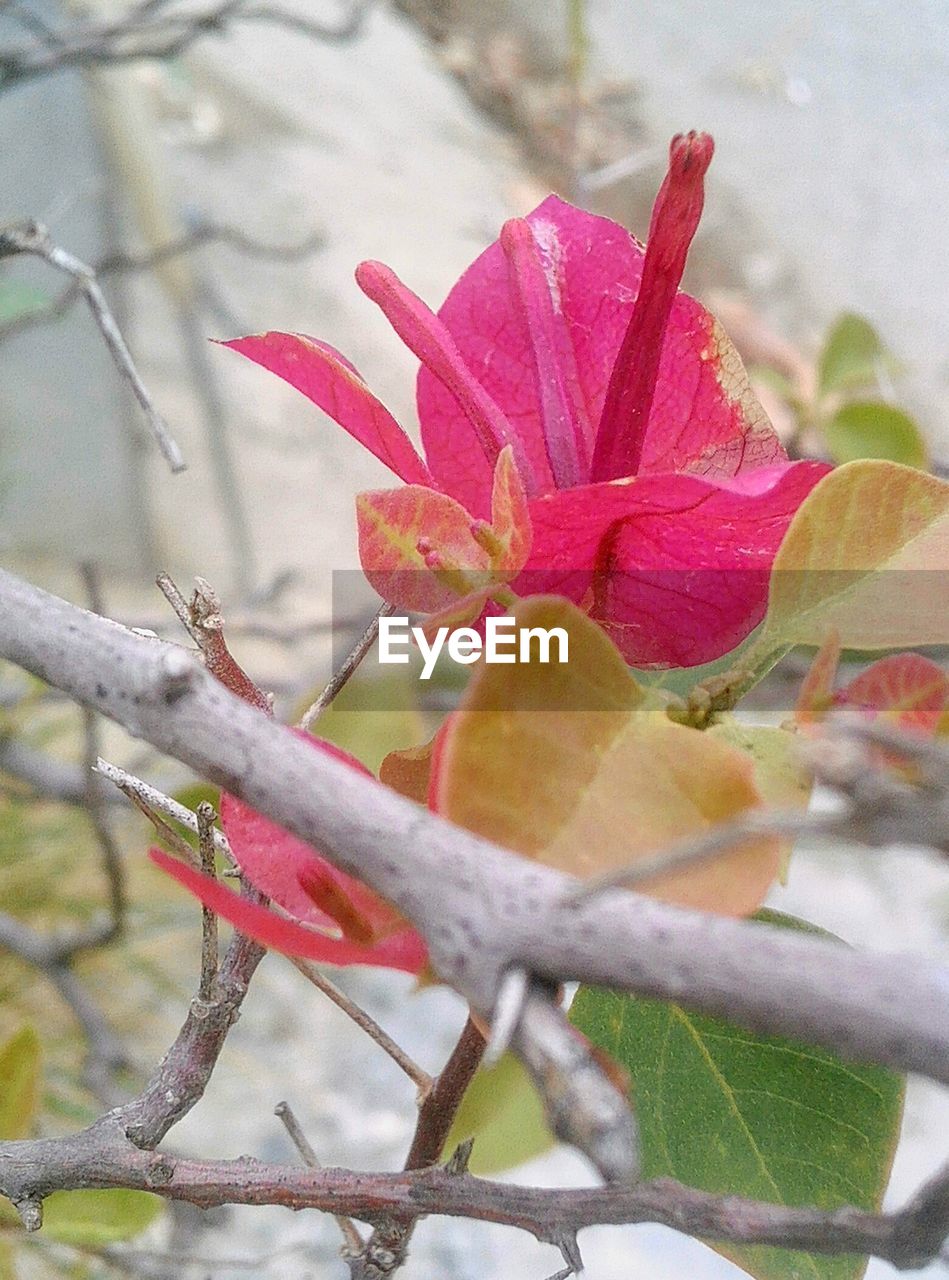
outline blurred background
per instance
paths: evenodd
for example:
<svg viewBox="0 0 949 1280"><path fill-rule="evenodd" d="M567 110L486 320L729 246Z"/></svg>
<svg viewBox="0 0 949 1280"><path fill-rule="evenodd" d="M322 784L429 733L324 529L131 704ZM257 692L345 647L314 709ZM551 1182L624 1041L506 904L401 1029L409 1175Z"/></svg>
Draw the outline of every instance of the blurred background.
<svg viewBox="0 0 949 1280"><path fill-rule="evenodd" d="M326 678L332 571L356 567L353 494L388 483L388 473L311 405L272 376L207 341L272 328L310 333L340 348L403 423L414 431L414 361L352 281L356 262L381 258L434 307L508 217L527 212L553 189L644 234L672 133L695 127L713 133L717 149L687 284L724 320L789 446L842 458L852 446L839 413L853 397L877 407L869 431L918 465L949 460L949 253L949 20L943 0L917 0L910 11L887 0L662 0L399 0L81 4L63 0L0 0L0 224L40 221L56 245L94 268L147 387L183 450L189 469L172 477L71 278L34 257L0 260L0 553L4 563L54 590L132 623L172 632L173 619L152 584L156 570L210 579L222 598L236 653L287 714ZM413 1122L412 1089L369 1043L279 959L268 958L206 1100L171 1138L193 1153L291 1158L272 1107L290 1097L325 1163L397 1168ZM200 1217L180 1210L110 1262L38 1245L15 1252L24 1275L56 1265L78 1274L344 1276L331 1222L272 1211L232 1210ZM866 945L947 952L949 901L925 859L803 852L776 903ZM166 1044L194 981L195 913L131 857L131 942L82 963L143 1072ZM95 909L93 834L78 811L32 803L31 787L12 775L0 782L0 906L52 921ZM92 1115L97 1099L80 1077L81 1042L67 1010L51 1009L44 979L0 957L0 1033L26 1011L39 1018L48 1066L41 1124L52 1130ZM504 1230L436 1219L422 1225L405 1276L490 1280L556 1271L557 1253ZM580 1242L594 1280L739 1274L711 1252L656 1228L590 1230ZM464 1016L446 992L410 996L398 977L346 974L347 985L434 1071ZM2 729L70 764L83 756L75 714L10 673L0 673ZM891 1196L898 1203L938 1161L949 1108L933 1088L913 1086ZM524 1180L568 1183L589 1177L575 1157L556 1150L517 1172ZM121 759L171 791L189 780L115 738ZM858 372L850 381L828 381L829 351ZM127 849L146 848L145 826L124 818ZM405 723L378 725L379 740L405 745Z"/></svg>

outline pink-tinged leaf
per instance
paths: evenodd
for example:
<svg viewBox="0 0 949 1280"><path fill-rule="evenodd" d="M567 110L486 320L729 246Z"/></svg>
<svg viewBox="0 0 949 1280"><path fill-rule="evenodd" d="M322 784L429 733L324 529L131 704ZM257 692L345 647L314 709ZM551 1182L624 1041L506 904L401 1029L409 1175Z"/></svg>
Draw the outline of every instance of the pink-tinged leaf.
<svg viewBox="0 0 949 1280"><path fill-rule="evenodd" d="M902 727L930 734L936 733L949 704L949 677L937 663L919 654L905 653L885 657L874 663L836 694L833 700L836 705L848 707L894 720Z"/></svg>
<svg viewBox="0 0 949 1280"><path fill-rule="evenodd" d="M198 871L154 847L148 853L152 861L181 884L200 901L243 933L270 948L288 955L339 966L366 965L391 968L415 974L419 973L427 966L427 951L421 937L413 930L407 927L369 945L351 941L343 937L323 934L289 919L284 919L264 907L241 898L218 881Z"/></svg>
<svg viewBox="0 0 949 1280"><path fill-rule="evenodd" d="M515 463L513 451L507 448L499 456L493 481L491 507L492 518L491 531L497 543L497 549L492 559L492 568L511 574L518 572L526 562L530 553L532 538L530 511L526 493Z"/></svg>
<svg viewBox="0 0 949 1280"><path fill-rule="evenodd" d="M589 478L598 482L639 473L653 403L665 333L693 237L697 230L704 202L704 177L715 149L709 134L676 135L670 146L669 169L655 201L637 301L613 368L598 432Z"/></svg>
<svg viewBox="0 0 949 1280"><path fill-rule="evenodd" d="M409 612L430 613L455 604L460 597L483 587L491 569L491 555L474 535L472 517L458 502L444 494L423 486L410 485L398 490L372 491L357 496L357 516L360 561L368 581L385 600Z"/></svg>
<svg viewBox="0 0 949 1280"><path fill-rule="evenodd" d="M404 927L404 922L396 910L359 881L334 867L310 846L233 796L222 792L220 809L222 825L236 860L249 882L298 920L323 928L342 929L353 940L378 939ZM369 777L369 771L349 753L300 731L292 731L315 747Z"/></svg>
<svg viewBox="0 0 949 1280"><path fill-rule="evenodd" d="M569 634L569 662L477 665L460 704L435 738L429 782L429 806L453 822L544 864L582 877L627 865L747 811L761 802L751 757L714 735L672 723L662 711L653 710L603 631L562 598L534 597L517 602L514 613L519 627L563 628ZM748 914L759 906L780 868L780 848L775 840L748 842L723 858L648 882L640 891L680 905L731 915ZM410 774L407 785L419 790L422 778Z"/></svg>
<svg viewBox="0 0 949 1280"><path fill-rule="evenodd" d="M524 573L513 585L520 594L554 591L582 604L607 631L631 665L693 666L715 659L735 647L761 619L766 609L770 564L799 503L829 469L822 463L801 462L759 469L720 482L689 474L642 475L632 481L604 483L556 493L530 503L534 545Z"/></svg>
<svg viewBox="0 0 949 1280"><path fill-rule="evenodd" d="M834 703L834 686L841 654L841 645L839 632L832 628L815 656L801 687L795 707L794 717L798 724L808 724L822 720Z"/></svg>
<svg viewBox="0 0 949 1280"><path fill-rule="evenodd" d="M353 366L329 345L304 335L269 332L221 343L269 370L297 389L326 413L406 483L432 484L429 471L403 429L367 386Z"/></svg>

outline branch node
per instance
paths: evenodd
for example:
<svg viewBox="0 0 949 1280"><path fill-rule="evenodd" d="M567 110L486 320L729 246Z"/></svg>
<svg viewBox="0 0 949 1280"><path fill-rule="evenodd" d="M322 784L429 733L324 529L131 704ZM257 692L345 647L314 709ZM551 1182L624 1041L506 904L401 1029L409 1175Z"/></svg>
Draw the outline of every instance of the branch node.
<svg viewBox="0 0 949 1280"><path fill-rule="evenodd" d="M42 1200L29 1197L14 1202L14 1206L27 1232L35 1232L41 1228L43 1221Z"/></svg>
<svg viewBox="0 0 949 1280"><path fill-rule="evenodd" d="M159 677L159 691L162 701L168 706L174 705L190 692L193 684L196 668L191 658L183 648L176 646L168 649L162 656Z"/></svg>
<svg viewBox="0 0 949 1280"><path fill-rule="evenodd" d="M164 1155L158 1154L150 1160L146 1171L145 1178L149 1186L154 1187L163 1186L170 1182L174 1175L175 1169L175 1162Z"/></svg>

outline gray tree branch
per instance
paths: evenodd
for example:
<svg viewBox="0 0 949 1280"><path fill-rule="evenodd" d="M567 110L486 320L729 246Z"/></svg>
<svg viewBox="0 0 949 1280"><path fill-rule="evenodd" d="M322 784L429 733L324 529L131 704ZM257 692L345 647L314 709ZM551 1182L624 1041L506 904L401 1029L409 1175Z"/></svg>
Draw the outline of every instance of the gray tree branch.
<svg viewBox="0 0 949 1280"><path fill-rule="evenodd" d="M371 1223L436 1214L511 1225L532 1233L539 1240L562 1247L582 1229L595 1224L658 1223L698 1238L746 1244L763 1244L827 1254L851 1253L881 1257L901 1268L918 1268L940 1255L949 1215L949 1170L942 1171L900 1212L876 1215L847 1207L831 1212L714 1195L663 1178L633 1186L609 1185L587 1189L532 1188L483 1180L442 1167L388 1174L308 1169L265 1163L249 1158L200 1162L136 1147L126 1136L121 1112L112 1112L87 1130L70 1137L4 1143L0 1148L0 1190L16 1203L23 1217L37 1225L40 1200L55 1189L120 1187L147 1190L206 1208L225 1204L280 1205L295 1209L311 1208Z"/></svg>
<svg viewBox="0 0 949 1280"><path fill-rule="evenodd" d="M920 957L841 951L819 940L753 924L696 914L617 890L580 905L566 901L572 879L507 852L429 813L331 759L229 693L183 650L131 633L0 571L0 653L184 762L293 831L395 904L425 936L436 971L489 1017L503 972L515 966L551 981L578 980L677 1001L708 1014L732 1018L750 1029L814 1042L853 1059L875 1061L949 1084L949 971Z"/></svg>

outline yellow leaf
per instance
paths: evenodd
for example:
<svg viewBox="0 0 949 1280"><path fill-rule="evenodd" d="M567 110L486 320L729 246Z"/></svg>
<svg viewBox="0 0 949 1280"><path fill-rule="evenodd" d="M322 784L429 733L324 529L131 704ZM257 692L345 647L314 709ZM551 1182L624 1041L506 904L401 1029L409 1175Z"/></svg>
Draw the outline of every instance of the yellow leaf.
<svg viewBox="0 0 949 1280"><path fill-rule="evenodd" d="M750 757L718 737L670 721L663 713L644 707L642 692L604 632L574 606L561 598L535 597L522 601L514 612L518 627L563 627L570 639L567 663L483 665L477 669L459 711L450 718L436 746L432 794L436 809L456 823L553 867L582 877L624 866L729 819L761 801ZM747 843L727 856L648 884L647 892L664 900L730 915L754 912L779 870L779 844L771 840Z"/></svg>
<svg viewBox="0 0 949 1280"><path fill-rule="evenodd" d="M11 1140L24 1138L30 1133L38 1105L41 1074L41 1048L35 1028L27 1023L11 1036L0 1049L0 1139Z"/></svg>
<svg viewBox="0 0 949 1280"><path fill-rule="evenodd" d="M837 629L843 646L873 649L946 642L949 609L949 484L939 478L887 461L865 460L849 463L828 474L805 499L788 528L774 561L767 614L754 649L772 651L798 644L821 645L831 627Z"/></svg>

